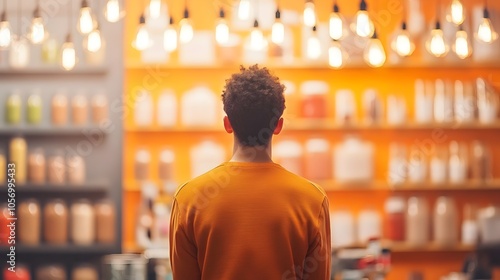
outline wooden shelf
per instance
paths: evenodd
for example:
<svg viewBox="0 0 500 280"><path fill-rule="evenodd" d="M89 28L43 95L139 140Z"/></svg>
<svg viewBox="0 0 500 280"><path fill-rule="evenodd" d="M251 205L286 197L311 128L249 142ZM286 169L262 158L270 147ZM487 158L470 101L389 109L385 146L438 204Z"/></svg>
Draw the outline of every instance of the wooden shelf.
<svg viewBox="0 0 500 280"><path fill-rule="evenodd" d="M403 125L389 125L385 124L375 125L360 124L346 125L340 125L330 120L290 120L289 123L285 123L284 132L289 131L363 131L375 131L414 130L428 130L439 129L452 130L456 129L465 130L489 130L500 129L500 120L490 124L470 123L458 123L436 124L421 124L411 123ZM221 125L220 127L176 127L172 128L150 127L126 127L125 131L129 133L205 133L209 132L218 133L226 133Z"/></svg>
<svg viewBox="0 0 500 280"><path fill-rule="evenodd" d="M104 74L108 72L108 67L106 66L83 65L81 66L77 65L73 70L69 71L64 70L63 68L56 65L50 65L30 66L25 68L19 69L15 69L2 65L0 68L0 74L5 75L64 75L87 74L94 74L99 75Z"/></svg>
<svg viewBox="0 0 500 280"><path fill-rule="evenodd" d="M103 130L96 126L65 126L61 127L53 126L39 126L17 125L5 125L6 128L0 129L0 136L58 136L76 136L83 135L90 130L94 130L96 129L104 135L107 135L106 131Z"/></svg>
<svg viewBox="0 0 500 280"><path fill-rule="evenodd" d="M34 246L32 245L28 245L16 244L16 254L29 254L27 255L36 254L54 254L77 255L81 254L92 255L102 255L116 253L120 253L120 247L116 245L98 244L94 244L86 246L82 245L68 244L60 245L42 244ZM7 253L10 247L5 246L1 246L0 251L3 255Z"/></svg>
<svg viewBox="0 0 500 280"><path fill-rule="evenodd" d="M58 185L56 184L31 184L27 183L29 184L19 185L17 183L15 189L16 193L26 195L43 195L41 194L50 195L66 196L70 195L74 196L91 195L98 195L105 194L108 190L108 185L101 183L87 183L79 185L65 184ZM8 189L7 190L7 185L3 184L0 187L0 193L6 193Z"/></svg>
<svg viewBox="0 0 500 280"><path fill-rule="evenodd" d="M475 250L477 246L471 245L467 245L459 244L448 246L444 246L431 243L419 246L411 245L407 243L403 242L395 242L384 240L382 242L382 247L390 249L392 253L415 253L446 252L470 252ZM366 248L366 244L353 244L353 245L337 248L333 248L334 251L338 251L348 249L361 249Z"/></svg>

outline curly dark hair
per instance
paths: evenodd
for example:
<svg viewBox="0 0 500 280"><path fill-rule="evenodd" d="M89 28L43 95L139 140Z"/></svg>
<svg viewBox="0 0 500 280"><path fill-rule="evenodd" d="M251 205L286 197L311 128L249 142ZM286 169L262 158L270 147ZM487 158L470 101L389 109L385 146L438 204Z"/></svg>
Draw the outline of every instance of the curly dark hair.
<svg viewBox="0 0 500 280"><path fill-rule="evenodd" d="M267 146L277 125L279 119L282 115L285 108L285 99L283 93L285 88L277 76L271 74L266 67L261 68L257 65L253 65L247 69L241 65L240 72L232 75L230 79L226 80L226 84L222 96L224 108L236 136L240 143L245 146Z"/></svg>

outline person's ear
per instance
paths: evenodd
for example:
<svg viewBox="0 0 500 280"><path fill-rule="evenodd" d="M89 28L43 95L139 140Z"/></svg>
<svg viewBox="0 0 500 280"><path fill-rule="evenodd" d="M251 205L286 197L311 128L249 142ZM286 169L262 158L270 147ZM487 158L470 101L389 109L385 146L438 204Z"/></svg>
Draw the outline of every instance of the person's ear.
<svg viewBox="0 0 500 280"><path fill-rule="evenodd" d="M282 131L284 119L282 118L280 118L277 123L276 128L274 130L273 134L277 135Z"/></svg>
<svg viewBox="0 0 500 280"><path fill-rule="evenodd" d="M225 129L227 133L233 133L233 129L229 120L227 116L224 116L223 120L224 126Z"/></svg>

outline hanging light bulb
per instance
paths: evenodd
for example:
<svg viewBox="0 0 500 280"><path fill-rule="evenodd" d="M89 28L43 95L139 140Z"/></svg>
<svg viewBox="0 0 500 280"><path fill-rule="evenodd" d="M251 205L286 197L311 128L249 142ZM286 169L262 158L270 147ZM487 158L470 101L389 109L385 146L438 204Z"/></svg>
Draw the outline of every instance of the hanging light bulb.
<svg viewBox="0 0 500 280"><path fill-rule="evenodd" d="M97 52L101 49L102 45L102 39L99 27L96 27L92 32L87 35L86 42L86 46L85 46L88 51L93 53Z"/></svg>
<svg viewBox="0 0 500 280"><path fill-rule="evenodd" d="M188 43L193 39L194 33L189 17L189 11L187 7L186 7L184 11L184 15L183 19L179 22L180 28L179 35L181 44L182 43Z"/></svg>
<svg viewBox="0 0 500 280"><path fill-rule="evenodd" d="M216 26L215 34L216 40L216 42L220 45L224 45L228 43L229 39L229 27L225 18L225 13L222 7L221 6L219 13L219 20Z"/></svg>
<svg viewBox="0 0 500 280"><path fill-rule="evenodd" d="M12 40L10 24L7 20L7 16L5 8L0 17L0 48L3 49L8 48L10 45ZM8 0L3 0L5 1L4 4Z"/></svg>
<svg viewBox="0 0 500 280"><path fill-rule="evenodd" d="M407 28L406 22L403 22L401 28L396 35L393 40L391 46L394 51L399 55L404 57L409 56L414 52L415 46L413 42L411 40L409 32Z"/></svg>
<svg viewBox="0 0 500 280"><path fill-rule="evenodd" d="M374 27L373 23L370 18L367 9L367 5L365 1L366 0L361 0L360 4L360 8L356 14L355 19L352 25L351 24L351 29L359 36L364 38L368 38L372 36L374 33Z"/></svg>
<svg viewBox="0 0 500 280"><path fill-rule="evenodd" d="M321 54L321 44L316 32L316 26L314 26L312 30L313 30L313 32L307 41L307 45L306 52L307 58L314 60L320 58Z"/></svg>
<svg viewBox="0 0 500 280"><path fill-rule="evenodd" d="M281 45L284 43L285 35L285 29L283 24L281 21L281 14L279 8L276 11L275 16L275 20L272 26L272 30L271 37L272 42L277 45Z"/></svg>
<svg viewBox="0 0 500 280"><path fill-rule="evenodd" d="M161 7L162 5L161 0L150 0L148 8L149 12L149 17L153 19L159 18L161 13Z"/></svg>
<svg viewBox="0 0 500 280"><path fill-rule="evenodd" d="M305 26L310 27L314 27L316 24L316 18L315 5L313 1L314 0L306 0L303 13L303 21Z"/></svg>
<svg viewBox="0 0 500 280"><path fill-rule="evenodd" d="M76 53L72 39L70 34L68 34L64 43L61 50L61 64L64 69L68 71L72 70L75 67L76 63Z"/></svg>
<svg viewBox="0 0 500 280"><path fill-rule="evenodd" d="M443 32L441 28L440 23L441 22L437 21L435 27L431 32L430 36L426 43L426 47L429 52L433 55L437 57L441 57L445 56L448 52L449 51L449 47L445 40Z"/></svg>
<svg viewBox="0 0 500 280"><path fill-rule="evenodd" d="M450 22L454 23L455 25L459 25L463 23L465 19L465 12L463 4L461 0L452 0L452 2L450 6L450 12L447 16L447 20Z"/></svg>
<svg viewBox="0 0 500 280"><path fill-rule="evenodd" d="M95 23L94 18L93 18L91 9L88 3L88 0L82 0L81 5L77 27L79 32L82 34L89 34L95 27Z"/></svg>
<svg viewBox="0 0 500 280"><path fill-rule="evenodd" d="M25 39L20 36L13 36L9 51L9 63L12 68L20 69L25 67L29 64L30 58L30 49L29 42Z"/></svg>
<svg viewBox="0 0 500 280"><path fill-rule="evenodd" d="M266 41L262 32L259 27L259 24L257 19L255 19L254 22L253 28L250 34L250 41L249 48L252 50L261 50L265 48L267 44L267 41Z"/></svg>
<svg viewBox="0 0 500 280"><path fill-rule="evenodd" d="M491 22L488 10L486 6L483 11L483 17L481 20L476 36L479 41L490 44L498 38L498 35L493 28L492 22Z"/></svg>
<svg viewBox="0 0 500 280"><path fill-rule="evenodd" d="M339 8L336 1L335 2L333 7L333 11L330 15L329 24L329 31L330 37L334 40L340 40L344 35L344 21L343 16L339 13Z"/></svg>
<svg viewBox="0 0 500 280"><path fill-rule="evenodd" d="M46 33L44 25L43 20L40 13L39 5L37 2L37 6L34 11L33 16L32 22L31 24L29 37L31 42L34 44L41 44L44 40L46 36Z"/></svg>
<svg viewBox="0 0 500 280"><path fill-rule="evenodd" d="M238 18L241 20L245 21L249 19L250 17L250 9L251 5L250 0L240 0L238 7Z"/></svg>
<svg viewBox="0 0 500 280"><path fill-rule="evenodd" d="M107 21L113 23L118 22L122 17L123 13L121 10L119 0L108 0L105 7L104 15Z"/></svg>
<svg viewBox="0 0 500 280"><path fill-rule="evenodd" d="M456 34L455 42L453 46L453 50L457 55L460 59L464 59L468 57L472 54L472 49L469 42L467 33L463 28L461 24L460 27Z"/></svg>
<svg viewBox="0 0 500 280"><path fill-rule="evenodd" d="M374 31L373 35L369 41L367 46L364 51L364 59L367 64L372 67L380 67L384 64L386 60L386 56L385 51L381 42L378 38L377 33Z"/></svg>
<svg viewBox="0 0 500 280"><path fill-rule="evenodd" d="M330 45L328 56L329 54L329 65L334 68L337 69L342 68L348 58L348 56L343 47L341 46L339 41L334 39L331 46Z"/></svg>
<svg viewBox="0 0 500 280"><path fill-rule="evenodd" d="M139 21L139 24L137 33L134 41L132 44L134 48L140 51L141 51L145 50L151 46L151 41L148 30L147 29L145 25L145 19L144 14L141 14Z"/></svg>
<svg viewBox="0 0 500 280"><path fill-rule="evenodd" d="M170 21L169 25L165 31L164 32L163 40L163 44L165 51L170 52L174 52L177 48L177 32L174 26L174 21L172 16L170 16Z"/></svg>

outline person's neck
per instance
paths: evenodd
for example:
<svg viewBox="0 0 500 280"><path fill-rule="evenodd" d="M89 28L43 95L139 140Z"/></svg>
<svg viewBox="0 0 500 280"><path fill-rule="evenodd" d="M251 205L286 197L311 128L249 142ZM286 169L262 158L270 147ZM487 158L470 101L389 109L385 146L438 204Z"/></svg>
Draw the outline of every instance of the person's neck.
<svg viewBox="0 0 500 280"><path fill-rule="evenodd" d="M245 146L240 144L237 139L235 139L233 149L233 155L230 162L253 162L257 163L272 162L272 154L271 143L266 146Z"/></svg>

